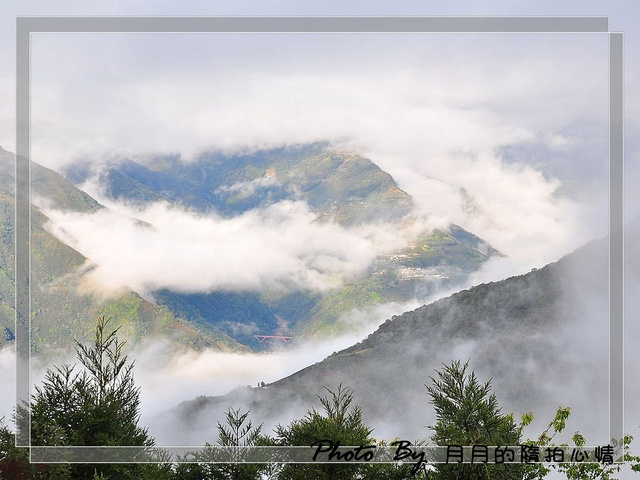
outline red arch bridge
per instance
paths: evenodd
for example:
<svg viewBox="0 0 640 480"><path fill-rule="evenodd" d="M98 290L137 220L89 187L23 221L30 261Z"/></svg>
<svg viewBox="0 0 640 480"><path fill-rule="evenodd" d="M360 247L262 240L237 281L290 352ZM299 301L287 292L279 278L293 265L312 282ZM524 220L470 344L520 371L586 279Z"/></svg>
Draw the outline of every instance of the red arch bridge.
<svg viewBox="0 0 640 480"><path fill-rule="evenodd" d="M281 340L285 343L287 343L292 340L292 337L288 336L265 335L264 335L254 335L255 339L256 337L262 344L266 339L270 339Z"/></svg>

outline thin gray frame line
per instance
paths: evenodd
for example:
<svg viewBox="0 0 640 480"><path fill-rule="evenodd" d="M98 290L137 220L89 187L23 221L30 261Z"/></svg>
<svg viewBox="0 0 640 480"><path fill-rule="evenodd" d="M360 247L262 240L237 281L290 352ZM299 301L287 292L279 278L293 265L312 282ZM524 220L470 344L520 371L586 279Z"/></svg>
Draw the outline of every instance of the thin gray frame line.
<svg viewBox="0 0 640 480"><path fill-rule="evenodd" d="M193 32L270 32L335 33L339 32L352 33L362 32L375 33L388 32L449 33L608 33L609 21L608 17L599 16L587 17L454 17L347 17L343 16L329 17L257 17L247 16L243 17L229 16L227 17L19 17L17 21L23 23L23 27L31 32L107 32L112 33L135 32L159 32L178 31L182 33ZM86 28L87 21L92 23L91 29Z"/></svg>
<svg viewBox="0 0 640 480"><path fill-rule="evenodd" d="M619 32L610 32L609 37L609 363L609 439L622 439L624 434L624 42L624 34ZM621 392L618 398L617 391Z"/></svg>
<svg viewBox="0 0 640 480"><path fill-rule="evenodd" d="M20 423L16 421L16 446L31 446L31 418L29 405L31 380L30 357L31 332L30 323L31 299L30 282L31 262L30 247L31 229L30 188L31 188L29 159L30 155L30 32L20 26L20 22L17 18L16 31L16 145L15 232L14 240L15 246L15 334L16 356L16 409L25 404L28 414L28 429L26 433Z"/></svg>
<svg viewBox="0 0 640 480"><path fill-rule="evenodd" d="M503 23L512 23L516 20L525 21L569 21L573 23L586 22L590 24L597 20L598 30L588 29L573 31L549 29L545 31L503 31L510 33L608 33L608 17L406 17L126 17L19 17L17 21L16 117L16 350L18 354L16 363L17 383L16 387L17 405L23 400L29 400L30 384L30 366L26 365L27 381L21 373L25 370L20 353L21 346L30 360L30 342L24 347L24 339L30 337L30 205L30 167L28 159L30 155L29 109L30 39L30 33L73 33L59 31L60 25L70 22L76 25L90 21L99 23L128 22L151 22L152 26L155 22L172 25L171 30L175 31L176 22L202 23L255 22L260 24L271 23L270 28L265 30L275 32L274 27L282 22L348 22L351 27L346 33L353 33L352 22L393 21L424 22L470 21L478 24L480 20L491 20ZM502 33L493 31L462 31L440 28L435 31L425 30L424 26L419 30L406 29L392 33L414 32L419 33ZM20 446L30 446L30 428L26 435L28 442L24 443L24 433L17 428L16 444ZM164 33L162 29L146 30L138 27L134 30L109 31L103 33L123 33L127 31ZM225 31L239 33L262 32L247 28L238 31L236 26ZM25 251L29 259L27 268L19 259L24 257ZM360 30L364 33L383 33L392 31L385 29L381 31ZM27 291L27 301L19 294L24 285ZM29 324L27 335L23 333L25 317ZM41 26L55 22L55 28L46 29ZM103 30L88 30L82 27L82 31L98 33ZM313 30L304 30L299 33L317 33ZM338 33L324 29L318 33ZM610 258L615 244L610 243ZM622 182L610 182L610 188ZM615 218L611 213L612 205L610 202L610 220ZM293 32L280 29L278 32L286 33ZM610 408L610 426L613 417ZM622 328L623 316L619 320ZM615 131L623 136L623 131ZM174 33L187 33L192 30ZM611 392L611 374L609 387ZM31 419L29 414L29 428Z"/></svg>
<svg viewBox="0 0 640 480"><path fill-rule="evenodd" d="M364 452L360 451L360 458L353 452L364 447L341 445L335 450L343 455L350 452L354 455L349 459L331 458L333 453L328 451L318 452L314 446L254 446L238 447L230 446L186 447L135 447L113 446L109 447L81 446L74 447L38 446L30 446L32 463L87 463L82 461L83 455L107 454L97 462L93 460L89 463L115 463L124 464L147 463L162 463L166 464L181 463L259 463L263 464L284 463L334 464L339 463L374 463L385 464L396 463L402 459L393 460L399 450L397 445L373 445L367 446L371 458L366 461ZM488 456L492 456L494 461L486 461L490 464L557 464L562 463L581 464L603 464L596 456L573 460L571 455L567 461L548 461L546 456L552 451L562 450L564 459L567 453L578 451L592 453L602 445L565 446L553 445L521 445L485 445L463 446L463 459L472 460L475 448L486 447ZM458 463L454 461L447 462L448 446L429 445L412 445L410 450L415 454L424 453L430 455L422 461L430 464L439 463ZM202 453L203 449L209 455L215 453L226 455L243 455L242 461L233 462L219 456L217 461L198 460L194 459L187 462L178 462L173 456ZM534 462L515 460L522 457L524 447L534 447L539 455L539 461ZM503 453L508 449L514 456L514 461L496 462L496 453L500 449ZM66 454L66 461L58 460L60 453ZM134 459L139 455L147 456L143 461ZM410 458L417 461L421 456L415 455ZM621 464L625 462L614 460L613 464ZM162 457L162 460L153 457L154 454ZM462 461L467 464L480 462ZM320 453L321 459L314 459ZM271 457L265 458L268 453Z"/></svg>

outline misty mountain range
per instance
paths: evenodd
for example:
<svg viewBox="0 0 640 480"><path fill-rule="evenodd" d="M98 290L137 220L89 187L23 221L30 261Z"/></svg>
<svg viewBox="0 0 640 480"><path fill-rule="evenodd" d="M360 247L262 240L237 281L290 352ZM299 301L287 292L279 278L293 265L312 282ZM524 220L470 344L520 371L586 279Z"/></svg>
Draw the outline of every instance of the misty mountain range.
<svg viewBox="0 0 640 480"><path fill-rule="evenodd" d="M230 218L286 200L303 200L311 206L317 223L336 223L347 229L380 221L400 227L411 211L412 198L397 187L391 177L366 159L352 153L328 150L326 145L316 144L233 156L211 153L188 163L169 157L117 163L96 175L82 165L67 169L64 176L32 163L32 189L42 206L32 209L32 271L34 279L32 321L35 353L70 347L72 338L88 340L96 316L104 314L120 320L124 337L134 344L150 339L169 338L174 348L247 352L260 347L253 334L288 334L301 342L346 331L350 326L343 318L355 308L366 313L380 304L427 296L442 287L455 287L490 257L501 254L479 238L456 225L420 233L406 246L377 256L366 271L339 288L329 291L297 289L288 290L183 292L160 288L148 299L129 289L107 299L82 289L82 275L94 268L88 259L52 234L46 213L52 209L90 214L108 209L78 187L90 181L99 184L107 198L140 207L159 201L207 215L212 213ZM368 338L294 374L260 388L242 387L222 397L199 396L154 420L152 432L161 444L201 444L212 439L212 427L231 406L250 409L255 420L283 424L305 412L325 387L351 386L368 422L381 437L426 438L431 417L424 386L437 368L453 359L469 360L482 379L491 378L505 410L521 413L534 409L544 422L559 405L570 405L581 422L581 433L600 435L607 420L606 344L607 318L607 260L606 241L591 243L555 263L523 275L475 287L387 320ZM0 253L0 321L5 330L4 344L13 340L13 155L0 150L0 208L3 237ZM154 228L140 221L140 228Z"/></svg>
<svg viewBox="0 0 640 480"><path fill-rule="evenodd" d="M364 340L294 374L264 386L238 388L226 396L199 396L156 418L155 431L160 441L196 444L211 440L214 425L229 407L251 410L252 419L271 427L279 422L284 424L303 415L311 404L318 408L317 396L326 394L324 387L334 389L340 384L354 388L356 402L363 408L365 422L375 428L375 438L427 439L431 432L426 426L435 422L425 387L440 366L454 359L469 360L483 382L490 378L504 411L517 415L534 410L542 430L559 405L573 407L573 422L569 429L578 429L594 442L606 440L608 432L608 340L608 280L607 241L592 242L556 262L526 274L487 284L481 284L388 320Z"/></svg>
<svg viewBox="0 0 640 480"><path fill-rule="evenodd" d="M175 317L168 309L148 302L132 291L125 292L117 298L104 300L89 293L85 294L78 291L78 280L74 273L82 269L87 259L74 249L63 243L44 228L49 219L36 207L32 207L31 238L32 308L32 349L34 353L59 349L68 350L74 338L85 340L91 338L93 319L100 315L106 315L123 320L123 334L131 341L135 343L152 335L163 335L179 344L189 345L195 348L212 347L227 349L243 347L213 328L197 327L187 320ZM15 210L14 189L15 160L13 154L2 150L0 154L0 210L3 238L0 247L0 322L6 333L0 342L5 343L12 338L15 318L14 305L14 254L13 231ZM105 208L54 171L32 162L31 174L33 195L43 196L57 208L88 213L100 210Z"/></svg>
<svg viewBox="0 0 640 480"><path fill-rule="evenodd" d="M370 161L354 153L329 149L329 145L321 143L231 155L210 152L188 162L172 156L154 157L139 163L127 159L95 172L87 162L65 167L64 176L32 162L32 192L42 208L32 207L32 327L34 352L69 348L72 338L86 340L92 331L93 319L103 314L122 321L122 334L134 344L162 335L181 348L200 350L204 348L239 351L270 347L260 343L253 335L289 335L301 339L335 335L352 327L343 317L354 308L365 311L387 302L405 302L417 297L425 298L438 289L458 284L490 257L499 254L492 246L456 225L418 232L407 246L377 256L364 274L352 277L346 285L326 291L294 288L265 290L185 292L164 288L153 291L151 297L127 288L106 299L82 288L83 276L95 269L92 261L51 233L46 211L74 212L89 215L107 209L78 187L90 181L100 186L106 198L140 208L155 202L164 202L205 216L212 213L228 219L287 200L306 202L320 224L333 222L347 229L364 225L403 224L412 208L412 197L398 187L391 176ZM0 153L0 209L3 226L0 281L0 323L5 329L3 343L11 340L13 325L13 215L14 157L3 149ZM154 228L141 222L140 228Z"/></svg>

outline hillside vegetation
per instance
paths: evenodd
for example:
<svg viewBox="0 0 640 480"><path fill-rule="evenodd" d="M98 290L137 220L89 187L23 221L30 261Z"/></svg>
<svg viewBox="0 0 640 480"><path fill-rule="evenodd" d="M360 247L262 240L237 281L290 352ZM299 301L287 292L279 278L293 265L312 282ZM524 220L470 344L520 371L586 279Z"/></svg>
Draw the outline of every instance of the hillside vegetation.
<svg viewBox="0 0 640 480"><path fill-rule="evenodd" d="M401 424L406 435L419 437L429 418L420 416L421 408L416 403L423 394L424 383L441 364L451 359L472 360L474 368L493 380L509 408L520 408L523 412L542 406L551 416L559 404L573 404L585 416L588 409L592 427L607 422L606 409L594 410L594 405L606 405L607 389L606 335L608 328L606 242L591 243L557 262L523 275L473 287L388 320L364 340L292 375L260 388L239 389L224 397L202 397L178 406L174 412L180 420L195 428L201 415L212 415L226 404L245 405L263 418L282 418L297 405L310 403L322 390L322 386L351 385L367 419L372 425ZM585 394L591 399L585 406Z"/></svg>
<svg viewBox="0 0 640 480"><path fill-rule="evenodd" d="M78 288L78 270L83 268L87 259L75 250L61 242L43 227L49 219L34 205L31 214L31 320L32 350L33 354L73 349L73 338L83 341L89 338L94 327L91 320L101 315L113 316L123 319L122 335L133 345L151 338L166 338L178 349L200 349L209 347L226 350L241 350L245 348L211 325L199 325L184 317L177 317L168 309L145 300L133 291L125 291L115 298L104 299L94 294L83 294ZM14 230L15 220L14 177L14 160L12 155L3 150L0 154L0 221L2 236L0 247L0 322L5 334L0 336L0 346L13 340L15 316L15 275L13 270L15 262ZM90 212L105 208L55 172L32 162L32 195L43 197L57 207L73 211Z"/></svg>

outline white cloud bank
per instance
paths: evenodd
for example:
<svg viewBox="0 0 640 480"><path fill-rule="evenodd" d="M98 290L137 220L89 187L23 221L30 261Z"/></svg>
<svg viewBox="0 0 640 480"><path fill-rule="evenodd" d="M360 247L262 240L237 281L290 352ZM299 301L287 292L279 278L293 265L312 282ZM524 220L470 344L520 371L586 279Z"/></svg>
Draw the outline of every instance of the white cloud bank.
<svg viewBox="0 0 640 480"><path fill-rule="evenodd" d="M0 397L0 419L4 418L4 423L9 425L14 428L11 422L15 407L16 392L15 388L16 382L16 361L15 348L12 346L6 346L0 350L0 383L3 387L3 393Z"/></svg>
<svg viewBox="0 0 640 480"><path fill-rule="evenodd" d="M310 211L305 203L284 201L262 209L256 209L230 219L224 219L213 214L204 216L159 203L140 210L121 208L130 215L105 210L91 214L46 210L52 221L46 228L89 259L93 268L84 273L86 285L114 290L127 286L144 296L163 288L186 293L220 290L251 290L287 288L317 290L326 290L340 286L347 280L363 272L380 251L401 247L405 241L401 232L389 232L373 227L347 230L336 224L316 222L316 215Z"/></svg>
<svg viewBox="0 0 640 480"><path fill-rule="evenodd" d="M606 177L584 206L558 195L559 187L572 180L572 168L559 181L540 169L545 162L576 161L576 170L592 168L591 163L581 162L575 149L586 142L579 129L564 137L561 129L583 118L602 126L602 145L607 145L607 44L601 37L556 35L247 35L44 35L34 40L32 159L54 168L81 158L98 165L106 158L178 153L187 161L206 149L232 151L325 140L365 154L387 172L416 200L419 215L441 224L453 221L489 242L506 255L531 267L551 261L602 232L606 216ZM235 272L243 285L279 282L287 276L292 284L329 285L365 267L373 252L370 243L338 231L332 251L318 242L332 227L298 228L311 221L309 215L298 211L288 220L273 220L274 210L261 221L254 212L223 225L166 212L178 228L153 222L156 233L137 231L119 221L120 238L103 248L98 240L110 238L99 220L114 228L116 220L95 216L92 220L56 215L54 221L75 236L76 247L101 266L92 275L130 283L141 289L178 285L163 279L167 273L199 290L211 284L236 289L235 280L218 281L219 273ZM500 149L543 144L545 157L505 158ZM148 280L132 281L132 271L149 268ZM242 253L251 269L242 273L233 262ZM197 224L199 232L188 249L185 235ZM242 230L256 234L236 241L230 234ZM209 243L214 223L220 230L215 244ZM607 162L605 148L592 154ZM82 234L80 223L93 230ZM279 234L267 231L274 225Z"/></svg>
<svg viewBox="0 0 640 480"><path fill-rule="evenodd" d="M353 332L328 339L305 342L293 342L274 352L250 353L228 353L210 350L199 352L176 353L168 356L165 343L156 341L138 347L130 356L136 359L135 375L136 384L140 386L144 421L154 429L154 416L167 411L183 401L191 400L199 395L224 395L239 386L247 385L255 387L260 382L271 383L294 373L360 341L376 330L380 323L395 313L416 308L417 304L388 304L363 311L356 310L346 315L344 320L352 323L355 327ZM170 442L171 433L163 432L170 437L164 440Z"/></svg>

